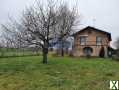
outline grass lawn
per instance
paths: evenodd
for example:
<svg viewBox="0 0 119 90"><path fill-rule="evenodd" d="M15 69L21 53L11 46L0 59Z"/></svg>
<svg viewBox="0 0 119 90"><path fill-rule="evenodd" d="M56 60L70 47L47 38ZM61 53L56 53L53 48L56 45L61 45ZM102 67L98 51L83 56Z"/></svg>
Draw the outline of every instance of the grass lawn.
<svg viewBox="0 0 119 90"><path fill-rule="evenodd" d="M113 61L110 59L102 59L98 58L88 59L90 60L83 58L75 58L63 57L65 58L57 57L49 57L49 62L46 66L41 63L42 57L36 56L32 56L30 57L2 58L0 58L0 90L109 90L109 81L112 80L119 80L119 62L115 61Z"/></svg>

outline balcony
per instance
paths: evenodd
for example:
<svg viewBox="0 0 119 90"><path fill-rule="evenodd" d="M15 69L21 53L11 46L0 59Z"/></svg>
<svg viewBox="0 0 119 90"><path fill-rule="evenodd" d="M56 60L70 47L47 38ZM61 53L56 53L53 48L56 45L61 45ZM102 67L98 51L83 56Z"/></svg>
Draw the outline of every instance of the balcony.
<svg viewBox="0 0 119 90"><path fill-rule="evenodd" d="M87 41L85 42L80 42L75 44L77 47L77 45L80 46L105 46L106 45L107 47L108 43L106 42L101 42L91 41Z"/></svg>

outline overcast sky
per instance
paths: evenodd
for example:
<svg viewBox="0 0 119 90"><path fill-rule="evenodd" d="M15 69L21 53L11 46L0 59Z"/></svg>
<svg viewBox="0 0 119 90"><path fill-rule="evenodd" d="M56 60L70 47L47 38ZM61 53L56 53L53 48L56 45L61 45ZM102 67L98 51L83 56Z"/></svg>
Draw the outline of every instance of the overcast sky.
<svg viewBox="0 0 119 90"><path fill-rule="evenodd" d="M77 0L77 3L79 11L81 15L82 21L83 26L95 26L95 27L112 33L113 43L119 35L119 9L118 11L119 7L119 0ZM0 24L5 23L8 21L8 15L11 16L15 17L15 18L19 17L21 13L25 8L26 6L33 5L34 1L35 0L0 0ZM73 1L75 0L68 0L68 2L70 5L75 2Z"/></svg>

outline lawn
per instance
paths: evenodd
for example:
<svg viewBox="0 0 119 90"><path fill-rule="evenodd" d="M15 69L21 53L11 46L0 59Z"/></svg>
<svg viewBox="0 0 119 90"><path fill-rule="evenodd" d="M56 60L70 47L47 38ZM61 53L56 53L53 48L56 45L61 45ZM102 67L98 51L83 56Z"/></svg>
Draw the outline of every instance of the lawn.
<svg viewBox="0 0 119 90"><path fill-rule="evenodd" d="M0 90L109 90L109 81L112 80L119 80L119 62L109 59L93 58L94 59L77 58L63 57L65 58L57 57L49 57L49 62L46 66L41 63L42 57L38 56L31 56L29 57L24 57L0 58Z"/></svg>

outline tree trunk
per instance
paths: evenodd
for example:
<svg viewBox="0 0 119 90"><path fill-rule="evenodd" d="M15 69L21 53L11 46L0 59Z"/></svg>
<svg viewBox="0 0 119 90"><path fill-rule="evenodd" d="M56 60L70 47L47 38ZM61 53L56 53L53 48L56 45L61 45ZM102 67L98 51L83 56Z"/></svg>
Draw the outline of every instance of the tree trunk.
<svg viewBox="0 0 119 90"><path fill-rule="evenodd" d="M62 58L64 55L64 51L62 46L61 53Z"/></svg>
<svg viewBox="0 0 119 90"><path fill-rule="evenodd" d="M47 64L47 53L43 53L43 64Z"/></svg>
<svg viewBox="0 0 119 90"><path fill-rule="evenodd" d="M43 50L43 64L47 64L47 60L48 50L49 49L45 48Z"/></svg>
<svg viewBox="0 0 119 90"><path fill-rule="evenodd" d="M62 43L61 48L61 56L64 57L64 44L62 40L62 42L61 45Z"/></svg>

